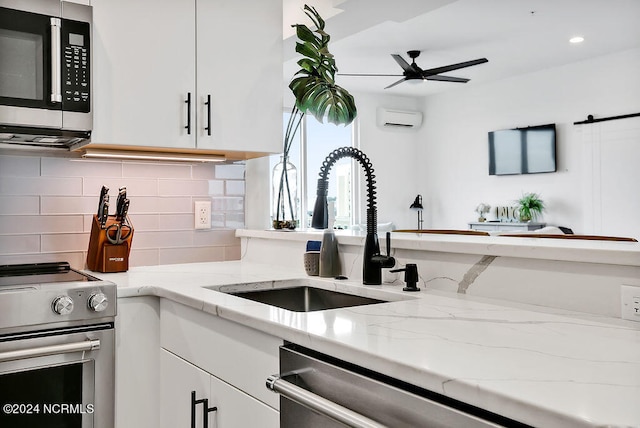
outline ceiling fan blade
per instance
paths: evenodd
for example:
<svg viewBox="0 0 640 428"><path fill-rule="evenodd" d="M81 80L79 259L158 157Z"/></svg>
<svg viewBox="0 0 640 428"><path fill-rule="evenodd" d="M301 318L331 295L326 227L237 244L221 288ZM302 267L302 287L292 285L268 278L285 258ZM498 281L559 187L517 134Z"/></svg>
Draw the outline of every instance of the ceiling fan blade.
<svg viewBox="0 0 640 428"><path fill-rule="evenodd" d="M403 75L397 74L372 74L344 73L337 73L337 75L342 76L357 76L372 77L376 77L380 76L385 77L400 77Z"/></svg>
<svg viewBox="0 0 640 428"><path fill-rule="evenodd" d="M408 79L405 78L401 79L384 88L384 89L388 89L397 85L407 80Z"/></svg>
<svg viewBox="0 0 640 428"><path fill-rule="evenodd" d="M454 64L449 65L425 70L422 73L423 76L426 77L459 69L476 65L488 62L487 58L481 58L475 60Z"/></svg>
<svg viewBox="0 0 640 428"><path fill-rule="evenodd" d="M391 55L394 59L400 66L405 72L413 72L415 71L412 66L405 61L400 55L395 54L391 54Z"/></svg>
<svg viewBox="0 0 640 428"><path fill-rule="evenodd" d="M434 76L426 76L425 79L428 80L439 81L450 82L465 83L466 83L471 79L448 76L436 75L432 75Z"/></svg>

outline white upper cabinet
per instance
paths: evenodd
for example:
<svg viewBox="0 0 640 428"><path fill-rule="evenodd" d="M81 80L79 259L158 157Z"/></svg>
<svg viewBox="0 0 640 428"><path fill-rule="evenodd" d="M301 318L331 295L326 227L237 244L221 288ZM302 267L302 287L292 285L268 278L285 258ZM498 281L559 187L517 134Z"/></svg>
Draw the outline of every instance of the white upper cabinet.
<svg viewBox="0 0 640 428"><path fill-rule="evenodd" d="M254 1L220 0L197 0L197 77L198 99L198 147L211 149L282 152L282 78L283 74L282 33L282 0L264 0ZM210 137L205 129L208 123L207 110L204 103L209 95L212 101L211 107L212 127Z"/></svg>
<svg viewBox="0 0 640 428"><path fill-rule="evenodd" d="M155 0L93 0L94 14L94 130L91 143L169 148L268 153L281 151L282 129L282 3L278 0L261 0L248 3L228 0L173 0L159 3ZM210 96L211 104L205 104Z"/></svg>

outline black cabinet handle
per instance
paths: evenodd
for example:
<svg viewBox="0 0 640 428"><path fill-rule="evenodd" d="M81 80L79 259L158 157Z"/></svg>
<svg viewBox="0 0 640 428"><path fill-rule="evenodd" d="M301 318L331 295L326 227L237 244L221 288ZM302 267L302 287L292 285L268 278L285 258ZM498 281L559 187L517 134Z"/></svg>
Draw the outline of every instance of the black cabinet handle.
<svg viewBox="0 0 640 428"><path fill-rule="evenodd" d="M196 409L197 405L202 404L203 406L203 428L208 428L208 415L210 412L217 411L217 407L213 407L209 408L209 403L207 398L201 399L196 399L196 391L191 391L191 428L196 428Z"/></svg>
<svg viewBox="0 0 640 428"><path fill-rule="evenodd" d="M187 94L187 99L185 100L185 104L187 104L187 124L184 129L187 129L187 134L190 135L191 131L191 94L189 91Z"/></svg>
<svg viewBox="0 0 640 428"><path fill-rule="evenodd" d="M207 125L204 129L207 131L207 135L211 136L211 94L207 95L207 102L206 100L205 104L207 107Z"/></svg>
<svg viewBox="0 0 640 428"><path fill-rule="evenodd" d="M208 428L208 415L210 412L217 411L217 407L213 407L209 408L208 405L208 399L203 399L203 428Z"/></svg>

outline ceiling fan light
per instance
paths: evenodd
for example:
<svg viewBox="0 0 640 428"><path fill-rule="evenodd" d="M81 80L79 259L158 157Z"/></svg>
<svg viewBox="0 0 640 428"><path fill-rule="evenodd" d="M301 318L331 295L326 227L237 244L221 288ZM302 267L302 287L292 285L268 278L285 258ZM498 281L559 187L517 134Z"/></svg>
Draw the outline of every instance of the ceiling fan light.
<svg viewBox="0 0 640 428"><path fill-rule="evenodd" d="M407 79L407 83L414 85L419 85L426 81L423 79Z"/></svg>

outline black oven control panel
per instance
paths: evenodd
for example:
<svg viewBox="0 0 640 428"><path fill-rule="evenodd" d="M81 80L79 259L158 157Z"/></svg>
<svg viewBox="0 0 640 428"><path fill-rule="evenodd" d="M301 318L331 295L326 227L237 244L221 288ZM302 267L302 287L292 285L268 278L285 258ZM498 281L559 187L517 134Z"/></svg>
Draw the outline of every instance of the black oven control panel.
<svg viewBox="0 0 640 428"><path fill-rule="evenodd" d="M61 47L62 61L62 102L64 111L86 112L90 111L90 35L90 26L88 23L68 20L63 20L61 35L62 39Z"/></svg>

